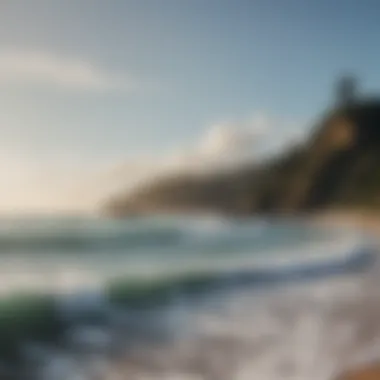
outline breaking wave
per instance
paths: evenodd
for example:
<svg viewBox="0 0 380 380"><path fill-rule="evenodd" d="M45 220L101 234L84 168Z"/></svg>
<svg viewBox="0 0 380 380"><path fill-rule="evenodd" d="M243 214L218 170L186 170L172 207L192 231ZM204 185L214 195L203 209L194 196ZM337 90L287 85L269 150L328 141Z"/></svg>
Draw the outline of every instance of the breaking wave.
<svg viewBox="0 0 380 380"><path fill-rule="evenodd" d="M0 368L3 360L16 361L22 359L29 371L43 371L43 375L36 373L34 378L54 380L66 372L68 379L87 372L81 378L92 380L92 375L100 362L110 371L108 364L129 353L141 355L141 367L131 379L140 379L151 363L156 363L155 343L159 342L160 355L168 355L162 364L161 376L150 373L152 379L164 378L174 367L183 369L177 377L185 376L188 367L201 351L205 361L203 370L207 372L212 364L212 355L220 355L226 363L230 355L222 356L229 343L219 343L221 338L235 330L234 343L248 352L245 344L259 345L264 324L259 320L264 314L267 322L278 317L283 325L291 312L296 325L310 310L310 299L320 300L313 284L327 284L326 301L337 304L343 300L333 295L335 279L367 272L375 263L376 253L370 240L356 231L320 228L292 220L275 220L180 217L157 217L124 220L47 219L0 221L0 280L2 294L0 298ZM288 345L293 336L285 334L297 329L282 327L267 332L274 343L267 352L276 361L279 344ZM301 285L305 292L304 298L291 306L292 293L282 300L282 290ZM269 290L275 299L269 308L280 307L282 311L278 316L276 310L268 311L263 303ZM230 378L245 379L239 375L244 369L230 367ZM177 357L185 342L191 344L184 358ZM265 380L278 379L282 377L274 375L261 368ZM312 335L305 335L306 345L313 346ZM78 360L89 367L77 369ZM304 363L301 352L294 359ZM250 359L243 361L243 353L238 357L246 366ZM258 364L248 371L261 371ZM231 310L239 310L240 315L230 315ZM227 323L219 332L217 323ZM315 313L315 324L323 305ZM97 353L93 362L88 352ZM208 317L214 321L210 328Z"/></svg>

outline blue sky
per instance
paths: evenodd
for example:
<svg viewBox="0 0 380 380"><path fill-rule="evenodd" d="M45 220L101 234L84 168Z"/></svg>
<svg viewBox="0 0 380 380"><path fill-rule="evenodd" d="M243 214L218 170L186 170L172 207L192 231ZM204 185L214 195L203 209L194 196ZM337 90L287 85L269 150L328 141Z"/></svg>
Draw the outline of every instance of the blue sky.
<svg viewBox="0 0 380 380"><path fill-rule="evenodd" d="M0 109L2 161L3 181L9 196L2 196L9 208L43 204L30 200L44 189L53 194L52 188L72 187L76 176L82 177L80 170L94 173L109 166L125 164L134 173L139 171L143 161L145 170L164 157L178 156L182 150L192 155L212 137L226 140L231 134L257 128L257 120L265 119L266 139L260 139L260 149L264 151L272 139L285 142L291 136L310 127L309 123L331 100L333 82L339 74L353 72L360 78L363 89L372 92L380 88L380 53L378 42L380 34L380 3L375 0L107 0L4 0L0 4Z"/></svg>

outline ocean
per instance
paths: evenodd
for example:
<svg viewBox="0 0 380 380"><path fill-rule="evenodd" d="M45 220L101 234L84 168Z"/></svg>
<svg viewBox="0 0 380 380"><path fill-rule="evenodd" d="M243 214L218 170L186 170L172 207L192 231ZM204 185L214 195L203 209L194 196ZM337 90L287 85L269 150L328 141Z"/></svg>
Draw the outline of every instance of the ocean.
<svg viewBox="0 0 380 380"><path fill-rule="evenodd" d="M0 373L23 379L156 379L241 380L258 378L262 380L289 379L328 379L347 363L369 356L380 345L364 343L360 350L348 347L355 335L352 329L368 324L353 316L356 303L378 295L362 289L373 279L369 275L376 266L375 244L361 230L353 228L330 228L310 223L301 218L227 218L211 215L159 215L115 219L75 216L47 216L9 217L0 219ZM348 311L339 320L338 316L346 307Z"/></svg>

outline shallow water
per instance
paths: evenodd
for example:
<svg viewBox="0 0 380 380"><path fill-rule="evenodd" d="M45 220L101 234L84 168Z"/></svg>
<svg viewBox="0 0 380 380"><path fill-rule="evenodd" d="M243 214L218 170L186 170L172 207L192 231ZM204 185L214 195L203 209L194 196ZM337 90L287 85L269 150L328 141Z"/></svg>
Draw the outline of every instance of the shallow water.
<svg viewBox="0 0 380 380"><path fill-rule="evenodd" d="M371 243L359 231L316 227L299 220L227 219L212 217L161 217L113 220L74 218L17 218L0 220L0 279L3 299L11 300L15 293L52 294L59 330L52 341L40 341L35 335L22 342L21 357L28 378L49 379L180 379L328 379L350 362L373 355L378 341L364 341L359 349L355 337L368 322L360 312L368 302L374 304L377 294L372 285L374 266ZM371 334L377 336L377 326L375 322Z"/></svg>
<svg viewBox="0 0 380 380"><path fill-rule="evenodd" d="M97 219L73 218L19 218L0 220L0 278L3 292L34 288L43 290L47 288L61 291L76 289L81 286L100 286L112 277L126 276L140 280L147 277L164 277L185 272L214 271L226 271L249 267L268 266L296 260L322 259L326 255L346 253L358 240L358 234L354 235L308 227L302 223L289 221L278 222L252 219L234 220L210 217L197 218L193 217L167 217L163 217L129 219L121 221Z"/></svg>

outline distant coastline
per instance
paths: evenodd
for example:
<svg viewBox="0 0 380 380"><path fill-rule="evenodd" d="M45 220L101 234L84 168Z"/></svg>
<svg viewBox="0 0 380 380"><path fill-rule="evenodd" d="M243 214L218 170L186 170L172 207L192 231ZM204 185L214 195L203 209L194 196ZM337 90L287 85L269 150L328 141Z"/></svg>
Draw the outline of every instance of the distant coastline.
<svg viewBox="0 0 380 380"><path fill-rule="evenodd" d="M223 172L211 173L199 175L183 173L153 180L138 188L132 193L122 193L107 201L102 208L102 212L107 215L120 217L161 212L168 213L176 213L207 212L241 216L248 215L274 215L325 212L336 210L362 210L363 213L380 211L380 175L378 170L380 163L380 100L372 99L362 99L350 105L329 111L317 123L306 143L292 148L259 164L248 165Z"/></svg>

